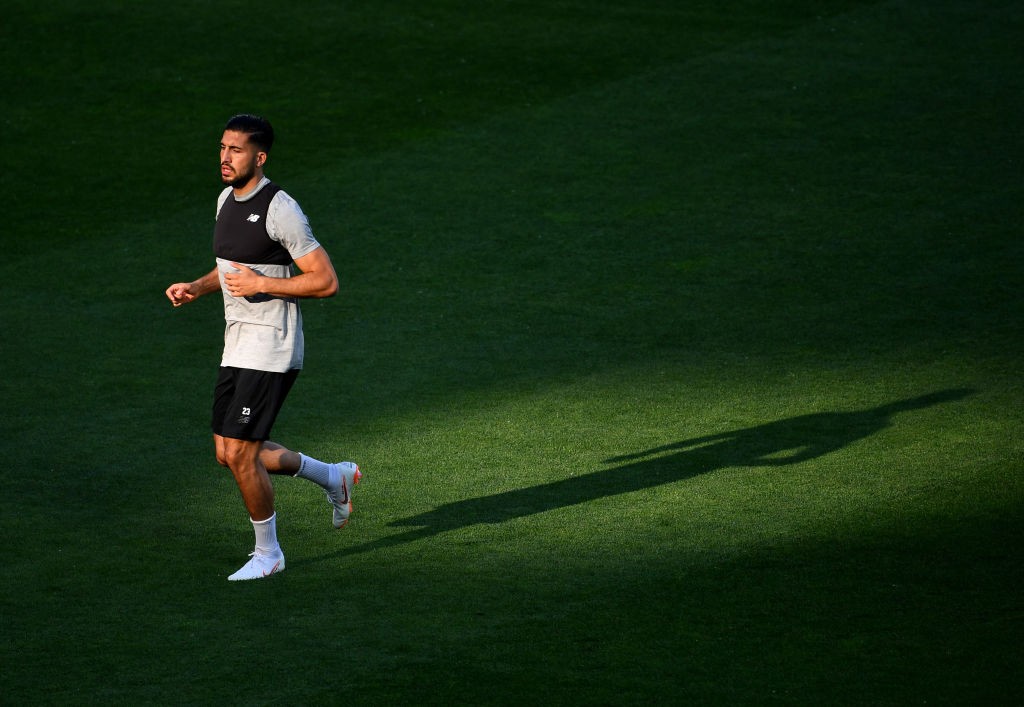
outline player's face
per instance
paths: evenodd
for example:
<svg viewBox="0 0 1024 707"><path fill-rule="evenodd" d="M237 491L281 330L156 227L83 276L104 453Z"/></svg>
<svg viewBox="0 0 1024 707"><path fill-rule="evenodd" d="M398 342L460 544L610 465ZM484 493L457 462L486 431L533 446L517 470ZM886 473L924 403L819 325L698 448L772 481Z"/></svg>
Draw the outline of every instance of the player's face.
<svg viewBox="0 0 1024 707"><path fill-rule="evenodd" d="M266 159L266 154L249 141L247 134L235 131L225 131L220 144L220 165L222 182L240 191L244 191L246 187L254 186L258 178L258 173Z"/></svg>

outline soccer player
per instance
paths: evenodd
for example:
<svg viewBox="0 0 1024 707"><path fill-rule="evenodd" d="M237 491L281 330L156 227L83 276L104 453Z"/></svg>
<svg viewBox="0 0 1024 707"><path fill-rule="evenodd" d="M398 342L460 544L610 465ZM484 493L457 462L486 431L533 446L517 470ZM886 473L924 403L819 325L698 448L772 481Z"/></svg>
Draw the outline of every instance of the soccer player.
<svg viewBox="0 0 1024 707"><path fill-rule="evenodd" d="M269 121L254 115L236 115L227 122L220 145L220 174L225 187L218 200L213 246L217 266L193 282L171 284L165 293L175 308L219 290L224 298L225 344L214 394L212 426L216 460L231 470L251 518L255 534L255 548L250 560L227 579L234 581L266 577L285 569L284 555L277 538L273 488L268 474L285 474L310 480L323 488L333 509L333 527L343 528L351 512L351 491L362 475L354 462L326 463L288 449L269 440L272 426L302 366L305 351L299 299L332 297L338 291L338 279L328 253L313 235L307 219L296 201L263 175L275 135Z"/></svg>

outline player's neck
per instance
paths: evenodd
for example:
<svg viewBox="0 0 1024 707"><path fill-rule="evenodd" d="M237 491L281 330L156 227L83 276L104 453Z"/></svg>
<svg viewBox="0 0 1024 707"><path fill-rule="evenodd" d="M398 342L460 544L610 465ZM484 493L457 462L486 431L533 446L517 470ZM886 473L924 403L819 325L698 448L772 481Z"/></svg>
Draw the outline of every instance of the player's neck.
<svg viewBox="0 0 1024 707"><path fill-rule="evenodd" d="M233 194L236 199L241 199L248 195L259 186L264 177L262 169L258 169L252 178L245 184L241 186L233 186Z"/></svg>

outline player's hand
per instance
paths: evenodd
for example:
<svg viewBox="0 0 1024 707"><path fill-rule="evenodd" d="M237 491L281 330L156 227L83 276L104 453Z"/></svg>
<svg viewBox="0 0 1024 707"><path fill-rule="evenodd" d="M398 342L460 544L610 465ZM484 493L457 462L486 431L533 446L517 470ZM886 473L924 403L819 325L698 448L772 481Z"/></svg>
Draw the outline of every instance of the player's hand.
<svg viewBox="0 0 1024 707"><path fill-rule="evenodd" d="M261 294L263 290L263 276L244 265L232 262L231 266L239 270L235 273L226 273L224 277L225 287L233 297L249 297Z"/></svg>
<svg viewBox="0 0 1024 707"><path fill-rule="evenodd" d="M168 287L165 293L168 298L175 307L179 307L183 304L191 302L196 299L196 295L192 291L190 283L177 283Z"/></svg>

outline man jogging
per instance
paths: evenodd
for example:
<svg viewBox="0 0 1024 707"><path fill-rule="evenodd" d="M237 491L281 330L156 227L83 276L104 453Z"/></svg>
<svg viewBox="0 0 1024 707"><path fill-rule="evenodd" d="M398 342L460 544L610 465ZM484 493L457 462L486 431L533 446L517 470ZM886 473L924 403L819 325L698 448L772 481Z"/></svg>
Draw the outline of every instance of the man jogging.
<svg viewBox="0 0 1024 707"><path fill-rule="evenodd" d="M214 394L212 428L217 462L231 470L249 513L255 533L255 549L249 561L227 579L234 581L261 578L284 570L285 559L277 538L273 488L268 474L286 474L310 480L323 488L333 509L333 526L343 528L351 512L350 492L362 475L354 462L330 464L306 456L269 441L272 426L303 364L304 342L299 299L332 297L338 290L338 279L329 256L313 235L305 215L295 200L264 176L263 169L275 139L270 123L257 115L237 115L227 122L220 145L221 178L226 186L218 200L214 240L215 268L195 281L168 286L165 294L176 308L218 290L222 292L226 325L224 350Z"/></svg>

